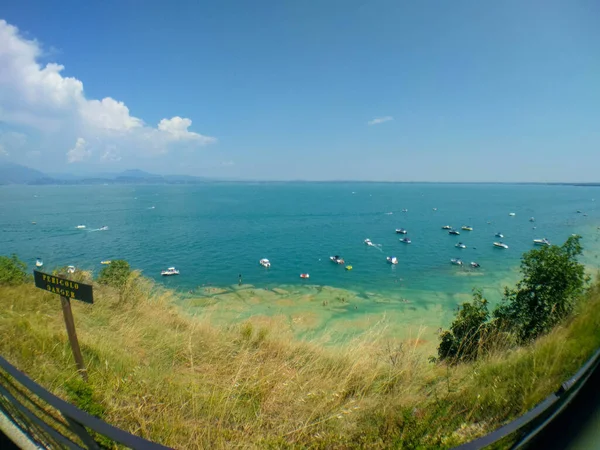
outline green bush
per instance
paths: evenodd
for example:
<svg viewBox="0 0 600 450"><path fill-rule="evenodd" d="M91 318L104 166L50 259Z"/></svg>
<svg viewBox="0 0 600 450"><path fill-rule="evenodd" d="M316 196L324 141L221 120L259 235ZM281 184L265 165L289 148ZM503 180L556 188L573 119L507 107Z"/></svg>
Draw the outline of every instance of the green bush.
<svg viewBox="0 0 600 450"><path fill-rule="evenodd" d="M19 260L17 256L14 254L10 257L4 256L0 256L0 285L18 285L24 283L28 277L26 270L27 266L23 261Z"/></svg>
<svg viewBox="0 0 600 450"><path fill-rule="evenodd" d="M131 272L130 264L124 260L115 260L101 270L97 280L99 283L111 286L120 289L124 287Z"/></svg>
<svg viewBox="0 0 600 450"><path fill-rule="evenodd" d="M440 337L440 343L438 349L438 354L439 360L450 360L454 362L475 360L481 352L485 350L486 336L490 333L491 325L488 321L489 317L489 312L487 307L488 301L483 298L481 291L474 290L472 303L466 302L461 305L449 330L442 333Z"/></svg>
<svg viewBox="0 0 600 450"><path fill-rule="evenodd" d="M532 250L524 254L520 270L524 277L517 284L516 289L505 288L503 303L494 311L494 316L502 328L515 333L520 343L526 343L549 331L556 325L571 314L577 301L584 292L589 279L585 274L584 266L577 261L577 257L583 252L580 242L580 236L573 235L561 246L554 245Z"/></svg>

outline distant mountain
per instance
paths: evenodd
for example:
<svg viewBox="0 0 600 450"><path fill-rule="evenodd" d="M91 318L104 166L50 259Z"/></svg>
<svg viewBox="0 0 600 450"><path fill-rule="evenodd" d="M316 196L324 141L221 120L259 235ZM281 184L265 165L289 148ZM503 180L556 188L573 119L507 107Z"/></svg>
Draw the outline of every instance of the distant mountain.
<svg viewBox="0 0 600 450"><path fill-rule="evenodd" d="M173 175L163 176L146 172L138 169L126 170L119 173L110 173L79 175L64 173L45 174L39 171L20 165L9 163L0 165L0 185L13 184L58 185L104 184L195 184L216 181L207 178L184 175Z"/></svg>
<svg viewBox="0 0 600 450"><path fill-rule="evenodd" d="M45 174L37 170L20 165L11 163L0 164L0 185L13 184L28 184L48 178Z"/></svg>

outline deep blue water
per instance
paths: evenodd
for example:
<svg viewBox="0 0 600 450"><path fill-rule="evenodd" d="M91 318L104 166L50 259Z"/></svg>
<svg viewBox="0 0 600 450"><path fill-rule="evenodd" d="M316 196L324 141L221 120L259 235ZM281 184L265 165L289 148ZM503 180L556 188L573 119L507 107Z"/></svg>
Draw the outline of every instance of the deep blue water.
<svg viewBox="0 0 600 450"><path fill-rule="evenodd" d="M502 281L513 275L522 253L532 248L532 238L545 237L558 244L575 232L582 234L587 251L585 261L595 265L597 255L600 219L600 188L589 187L523 185L381 184L357 183L233 183L190 186L0 186L0 254L16 253L32 267L37 256L43 258L46 268L71 264L96 271L101 269L100 260L123 258L148 275L172 287L187 289L204 284L229 285L237 283L240 273L244 282L262 286L303 283L298 274L308 271L311 284L328 285L363 291L407 289L442 292L469 291L473 285L498 290ZM461 270L448 261L454 257L481 263L481 277L457 276ZM473 232L461 231L461 236L451 236L440 227L447 224L458 228L466 224L474 226ZM327 257L337 253L355 268L350 272L331 263ZM497 231L504 233L509 250L494 249L492 245ZM402 244L394 231L398 227L407 228L413 244ZM160 270L175 265L181 272L180 277L160 278ZM263 256L271 260L272 268L267 271L257 264ZM385 256L397 256L401 262L394 267L387 264ZM365 237L381 245L381 251L363 244ZM463 251L453 246L461 240L469 247ZM108 225L109 231L91 231L104 225ZM85 231L74 228L85 223Z"/></svg>

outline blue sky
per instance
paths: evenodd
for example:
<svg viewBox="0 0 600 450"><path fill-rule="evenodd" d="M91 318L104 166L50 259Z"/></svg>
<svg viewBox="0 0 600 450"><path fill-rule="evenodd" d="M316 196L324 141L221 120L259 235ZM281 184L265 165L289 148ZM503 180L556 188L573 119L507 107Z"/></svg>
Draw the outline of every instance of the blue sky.
<svg viewBox="0 0 600 450"><path fill-rule="evenodd" d="M256 179L447 181L600 181L600 3L596 1L436 1L414 2L389 0L216 2L135 0L71 1L54 2L21 0L0 5L0 107L0 160L8 160L52 172L102 172L139 168L155 172Z"/></svg>

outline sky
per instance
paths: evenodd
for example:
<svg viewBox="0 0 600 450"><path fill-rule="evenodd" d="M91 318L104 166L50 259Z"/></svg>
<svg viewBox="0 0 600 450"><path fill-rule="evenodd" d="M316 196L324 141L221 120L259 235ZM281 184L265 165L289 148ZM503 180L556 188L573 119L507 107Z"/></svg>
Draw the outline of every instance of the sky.
<svg viewBox="0 0 600 450"><path fill-rule="evenodd" d="M600 2L594 0L508 0L500 2L464 1L334 0L179 1L135 0L71 1L21 0L0 4L0 162L13 162L52 173L105 173L137 168L160 174L183 174L232 179L289 180L467 181L531 181L600 182Z"/></svg>

